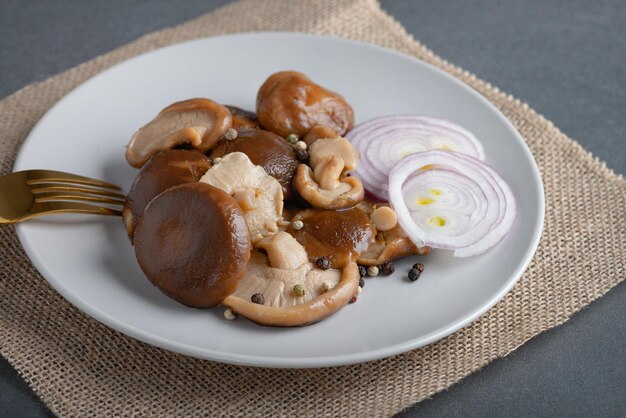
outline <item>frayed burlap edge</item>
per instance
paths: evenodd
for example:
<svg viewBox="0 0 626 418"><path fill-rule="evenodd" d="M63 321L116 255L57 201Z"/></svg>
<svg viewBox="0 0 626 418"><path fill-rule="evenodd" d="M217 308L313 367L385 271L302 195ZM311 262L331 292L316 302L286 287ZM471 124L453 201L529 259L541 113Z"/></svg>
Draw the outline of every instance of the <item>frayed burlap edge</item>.
<svg viewBox="0 0 626 418"><path fill-rule="evenodd" d="M372 0L319 1L249 0L231 4L176 27L155 32L40 83L30 85L0 102L0 175L10 171L20 145L38 119L68 91L104 69L140 53L185 40L220 34L247 31L300 31L346 37L381 45L422 59L458 77L485 96L509 118L527 142L542 172L546 195L546 219L542 241L530 266L513 290L483 317L455 334L425 348L375 362L345 367L307 370L252 369L194 359L148 346L118 333L83 315L54 292L26 258L12 228L0 228L0 351L55 414L66 416L170 415L323 416L377 416L393 414L453 384L498 357L504 356L537 334L564 322L574 313L609 290L626 277L626 182L526 105L442 59L416 41Z"/></svg>

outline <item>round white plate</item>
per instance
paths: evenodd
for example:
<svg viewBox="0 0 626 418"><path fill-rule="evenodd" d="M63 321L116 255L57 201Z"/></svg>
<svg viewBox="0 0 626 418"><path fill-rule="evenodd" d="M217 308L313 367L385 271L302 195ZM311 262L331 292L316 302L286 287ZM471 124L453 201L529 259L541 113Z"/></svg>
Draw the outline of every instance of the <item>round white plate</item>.
<svg viewBox="0 0 626 418"><path fill-rule="evenodd" d="M313 326L288 329L261 327L243 319L225 321L222 308L199 310L186 307L166 297L149 283L140 270L120 218L65 215L26 222L16 228L29 258L53 287L75 306L94 318L130 336L162 348L201 358L243 365L278 367L314 367L343 365L377 359L411 350L445 337L479 317L505 295L525 270L536 248L543 225L544 197L539 171L525 143L506 118L485 99L458 80L418 60L382 48L343 39L288 33L252 33L201 39L162 48L121 63L80 85L52 108L32 130L19 155L14 170L37 168L55 169L102 179L121 185L127 191L137 173L124 160L125 145L134 131L172 102L193 97L203 97L253 110L257 89L272 72L288 69L303 71L315 81L344 95L354 108L358 122L380 115L399 113L425 113L449 119L471 130L484 144L487 160L509 183L517 199L518 217L511 233L498 247L481 256L465 259L454 259L449 252L437 251L422 260L427 268L418 282L411 282L405 277L414 258L397 262L394 276L368 279L357 303L349 305L331 317Z"/></svg>

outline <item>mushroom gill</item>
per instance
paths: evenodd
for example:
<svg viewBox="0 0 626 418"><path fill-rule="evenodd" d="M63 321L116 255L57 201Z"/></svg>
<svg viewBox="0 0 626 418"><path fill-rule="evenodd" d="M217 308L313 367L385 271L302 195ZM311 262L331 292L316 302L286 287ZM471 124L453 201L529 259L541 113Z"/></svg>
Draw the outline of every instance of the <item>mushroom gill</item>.
<svg viewBox="0 0 626 418"><path fill-rule="evenodd" d="M360 276L355 262L350 263L340 270L334 269L323 270L316 268L313 263L306 262L296 269L283 269L270 266L268 256L254 249L244 274L240 280L236 291L225 298L222 303L237 313L256 323L271 326L304 326L320 321L343 307L356 295ZM252 294L261 293L266 301L263 305L252 302ZM303 296L296 296L293 288L300 284L305 290Z"/></svg>
<svg viewBox="0 0 626 418"><path fill-rule="evenodd" d="M277 180L266 173L262 167L254 165L246 154L239 152L232 152L224 156L209 169L199 181L211 185L223 190L234 198L242 209L249 229L252 242L254 243L262 238L278 231L278 223L282 220L283 200L283 194L281 185Z"/></svg>

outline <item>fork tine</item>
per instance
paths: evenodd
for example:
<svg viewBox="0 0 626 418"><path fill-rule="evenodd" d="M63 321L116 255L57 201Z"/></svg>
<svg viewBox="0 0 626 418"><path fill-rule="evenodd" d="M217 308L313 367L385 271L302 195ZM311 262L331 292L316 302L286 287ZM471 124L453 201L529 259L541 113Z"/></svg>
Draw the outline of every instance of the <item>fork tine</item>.
<svg viewBox="0 0 626 418"><path fill-rule="evenodd" d="M124 201L117 199L113 199L111 198L94 196L73 194L65 194L61 192L52 192L45 196L38 196L35 198L35 202L38 203L70 201L82 201L87 202L102 203L112 205L124 205Z"/></svg>
<svg viewBox="0 0 626 418"><path fill-rule="evenodd" d="M63 183L78 184L96 186L118 190L120 190L120 187L110 183L87 177L51 170L28 170L25 172L27 175L27 181L28 185L46 183Z"/></svg>
<svg viewBox="0 0 626 418"><path fill-rule="evenodd" d="M100 189L85 187L59 186L45 186L43 187L32 187L31 192L36 195L44 193L57 192L72 192L90 194L94 195L94 194L108 197L117 198L124 200L126 198L124 194L109 191Z"/></svg>
<svg viewBox="0 0 626 418"><path fill-rule="evenodd" d="M28 218L49 214L50 212L59 213L77 213L92 214L114 216L121 216L123 212L117 209L77 202L47 202L42 204L42 210L31 214Z"/></svg>

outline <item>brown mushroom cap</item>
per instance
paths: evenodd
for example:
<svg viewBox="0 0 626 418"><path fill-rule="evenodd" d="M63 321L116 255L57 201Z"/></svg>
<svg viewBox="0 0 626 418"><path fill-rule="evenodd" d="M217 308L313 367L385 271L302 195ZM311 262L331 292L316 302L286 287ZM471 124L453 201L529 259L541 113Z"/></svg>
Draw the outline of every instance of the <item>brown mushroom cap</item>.
<svg viewBox="0 0 626 418"><path fill-rule="evenodd" d="M316 293L314 297L297 304L277 306L267 303L262 305L251 302L251 295L259 291L253 286L246 286L248 280L252 280L252 284L258 284L259 276L275 274L277 270L268 265L267 256L254 250L248 268L255 271L254 275L246 273L241 280L241 288L224 299L222 304L229 307L237 313L259 324L271 326L302 326L315 323L327 317L346 305L357 292L360 276L355 262L350 262L341 271L333 270L322 271L313 267L308 262L300 268L308 274L329 273L339 273L340 277L332 289ZM277 283L267 285L275 288L288 287L284 285L288 280L284 282L278 278ZM293 270L286 270L293 274ZM301 273L296 271L296 275Z"/></svg>
<svg viewBox="0 0 626 418"><path fill-rule="evenodd" d="M253 112L245 110L235 106L229 105L224 106L230 111L232 118L232 128L237 130L246 129L258 129L259 126L256 114Z"/></svg>
<svg viewBox="0 0 626 418"><path fill-rule="evenodd" d="M313 261L320 257L325 257L330 260L333 268L339 268L353 260L355 260L373 244L376 234L376 230L368 215L357 208L338 211L330 210L308 209L297 214L293 217L291 225L288 230L305 249L309 257ZM304 223L302 228L298 230L294 229L293 224L295 220L300 220Z"/></svg>
<svg viewBox="0 0 626 418"><path fill-rule="evenodd" d="M151 158L141 169L134 182L127 196L123 212L123 219L129 236L132 240L136 225L145 208L152 199L162 192L176 185L198 181L211 166L210 161L205 155L198 151L192 150L169 150L160 153Z"/></svg>
<svg viewBox="0 0 626 418"><path fill-rule="evenodd" d="M134 246L138 262L148 279L164 293L183 304L200 308L216 306L236 289L238 280L244 272L250 257L250 237L242 211L232 197L216 187L201 183L189 183L173 187L160 194L148 204L136 228Z"/></svg>
<svg viewBox="0 0 626 418"><path fill-rule="evenodd" d="M261 87L257 95L257 116L263 127L284 137L292 133L300 136L304 135L317 125L324 125L343 135L354 126L354 113L352 108L342 96L314 83L303 73L292 71L284 71L272 74Z"/></svg>
<svg viewBox="0 0 626 418"><path fill-rule="evenodd" d="M170 149L179 145L190 144L193 148L203 151L209 150L232 124L232 116L227 108L209 99L197 98L174 103L162 110L157 117L141 128L134 134L129 143L126 152L126 160L134 167L139 168L154 155L163 150Z"/></svg>
<svg viewBox="0 0 626 418"><path fill-rule="evenodd" d="M220 141L210 154L211 158L223 157L226 154L233 152L241 152L247 155L253 164L263 167L266 173L277 179L281 185L285 199L291 198L292 188L291 183L294 175L300 163L296 156L295 150L289 143L279 136L269 131L252 129L246 129L238 132L238 137L231 141L224 140Z"/></svg>

